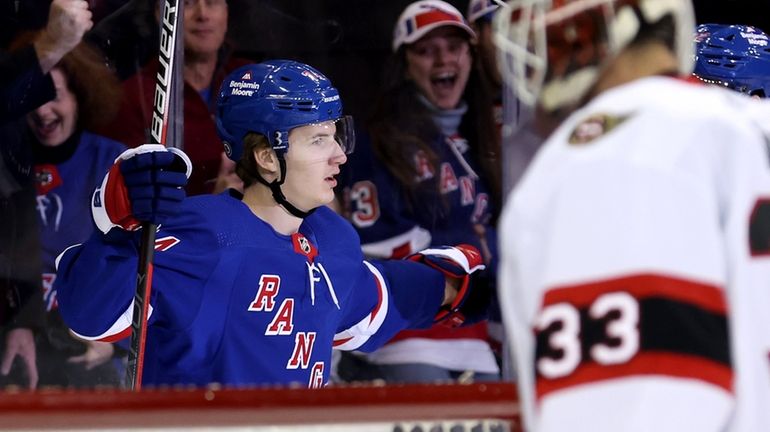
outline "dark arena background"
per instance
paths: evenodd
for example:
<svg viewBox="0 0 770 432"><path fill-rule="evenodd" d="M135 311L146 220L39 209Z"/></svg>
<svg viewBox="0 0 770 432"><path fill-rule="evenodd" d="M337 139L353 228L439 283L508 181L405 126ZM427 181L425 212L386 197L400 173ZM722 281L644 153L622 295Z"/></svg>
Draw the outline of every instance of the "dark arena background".
<svg viewBox="0 0 770 432"><path fill-rule="evenodd" d="M369 113L379 80L383 63L389 54L393 26L401 10L412 1L405 0L229 0L230 8L229 36L238 55L259 61L271 58L291 58L311 64L329 76L341 92L348 112L354 115L359 123L365 120ZM104 43L109 38L114 57L132 50L143 59L153 55L157 44L157 33L150 10L154 0L90 0L98 23L91 38ZM750 24L770 32L770 0L694 0L697 23ZM18 30L41 27L45 22L50 0L0 0L0 45L5 46ZM464 13L467 9L468 0L448 0ZM125 57L114 61L125 62Z"/></svg>
<svg viewBox="0 0 770 432"><path fill-rule="evenodd" d="M314 65L326 73L341 90L346 106L358 121L365 119L379 79L381 66L389 54L393 26L399 14L411 0L292 0L230 0L232 10L243 10L243 13L231 14L232 37L239 42L239 48L252 57L294 57ZM770 0L694 0L697 23L745 24L753 25L770 32ZM467 9L468 1L447 0L464 13Z"/></svg>

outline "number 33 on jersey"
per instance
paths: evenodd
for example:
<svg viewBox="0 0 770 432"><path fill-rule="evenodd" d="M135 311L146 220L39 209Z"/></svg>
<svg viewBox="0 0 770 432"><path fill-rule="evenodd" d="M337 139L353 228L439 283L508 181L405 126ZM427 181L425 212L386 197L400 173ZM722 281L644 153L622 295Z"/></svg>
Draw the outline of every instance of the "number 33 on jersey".
<svg viewBox="0 0 770 432"><path fill-rule="evenodd" d="M724 299L719 289L709 285L655 275L639 275L604 282L556 288L547 292L535 323L537 398L542 397L551 392L578 384L639 374L659 374L701 379L731 391L731 374Z"/></svg>

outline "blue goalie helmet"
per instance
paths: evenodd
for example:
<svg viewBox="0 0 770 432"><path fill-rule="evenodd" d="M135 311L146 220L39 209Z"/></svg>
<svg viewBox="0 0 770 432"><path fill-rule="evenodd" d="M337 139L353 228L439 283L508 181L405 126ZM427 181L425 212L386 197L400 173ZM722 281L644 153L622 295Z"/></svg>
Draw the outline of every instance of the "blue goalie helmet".
<svg viewBox="0 0 770 432"><path fill-rule="evenodd" d="M721 85L749 95L764 97L770 96L770 39L767 34L755 27L743 25L732 25L704 24L697 27L695 38L696 44L696 62L694 72L695 76L706 82Z"/></svg>
<svg viewBox="0 0 770 432"><path fill-rule="evenodd" d="M337 126L336 139L346 153L350 153L354 145L352 118L344 115L339 92L321 72L303 63L287 60L272 60L261 63L243 66L230 73L223 82L218 97L216 112L216 123L217 131L225 146L225 152L230 159L237 162L243 154L243 139L250 131L264 135L279 157L284 157L289 145L289 132L295 127L335 120Z"/></svg>

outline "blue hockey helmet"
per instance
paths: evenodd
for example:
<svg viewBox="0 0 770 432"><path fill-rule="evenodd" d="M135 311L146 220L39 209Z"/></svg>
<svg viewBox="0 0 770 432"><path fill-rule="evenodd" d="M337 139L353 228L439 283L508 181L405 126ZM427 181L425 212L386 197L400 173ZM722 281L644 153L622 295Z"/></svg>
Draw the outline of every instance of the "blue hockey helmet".
<svg viewBox="0 0 770 432"><path fill-rule="evenodd" d="M706 82L722 85L743 93L765 97L770 96L770 38L761 30L752 26L736 25L704 24L697 27L695 38L696 44L696 62L694 72L695 76Z"/></svg>
<svg viewBox="0 0 770 432"><path fill-rule="evenodd" d="M254 132L264 135L281 159L289 148L288 135L292 128L329 121L337 121L336 139L346 153L350 153L354 145L352 118L344 115L339 92L323 74L309 65L289 60L272 60L256 64L246 65L231 72L224 80L218 98L216 110L216 125L218 134L224 143L227 156L237 162L243 154L243 140L247 133Z"/></svg>

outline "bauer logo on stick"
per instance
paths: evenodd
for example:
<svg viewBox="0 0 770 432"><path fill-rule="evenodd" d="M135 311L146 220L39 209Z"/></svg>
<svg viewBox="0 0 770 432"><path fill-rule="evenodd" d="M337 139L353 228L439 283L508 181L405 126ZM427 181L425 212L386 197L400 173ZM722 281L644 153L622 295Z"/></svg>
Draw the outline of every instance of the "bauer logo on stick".
<svg viewBox="0 0 770 432"><path fill-rule="evenodd" d="M160 41L159 68L154 98L155 104L153 112L151 129L152 137L157 143L166 144L166 128L164 127L168 109L168 93L170 89L171 75L174 58L174 45L176 37L175 26L177 11L177 6L166 0L164 10L164 15L161 28Z"/></svg>

